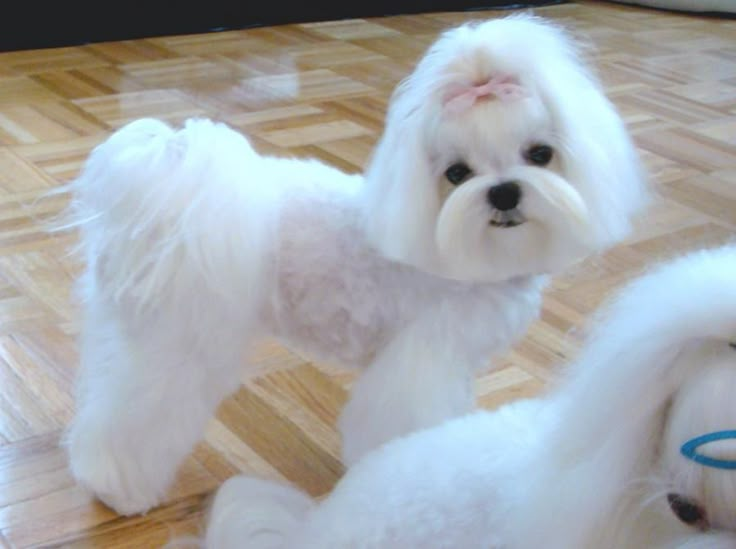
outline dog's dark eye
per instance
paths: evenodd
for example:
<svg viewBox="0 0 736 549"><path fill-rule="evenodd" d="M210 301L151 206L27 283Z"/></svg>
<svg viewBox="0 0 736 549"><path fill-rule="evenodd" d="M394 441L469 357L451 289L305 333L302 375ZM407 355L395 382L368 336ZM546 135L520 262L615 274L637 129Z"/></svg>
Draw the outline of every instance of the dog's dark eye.
<svg viewBox="0 0 736 549"><path fill-rule="evenodd" d="M553 157L554 153L553 149L547 145L534 145L528 149L525 155L526 159L532 164L538 166L545 166L549 164Z"/></svg>
<svg viewBox="0 0 736 549"><path fill-rule="evenodd" d="M703 527L706 525L706 515L704 509L695 502L679 494L670 493L666 496L671 509L678 519L687 525Z"/></svg>
<svg viewBox="0 0 736 549"><path fill-rule="evenodd" d="M465 163L459 162L454 164L453 164L445 171L444 175L452 184L457 185L461 184L464 181L472 174L472 170Z"/></svg>

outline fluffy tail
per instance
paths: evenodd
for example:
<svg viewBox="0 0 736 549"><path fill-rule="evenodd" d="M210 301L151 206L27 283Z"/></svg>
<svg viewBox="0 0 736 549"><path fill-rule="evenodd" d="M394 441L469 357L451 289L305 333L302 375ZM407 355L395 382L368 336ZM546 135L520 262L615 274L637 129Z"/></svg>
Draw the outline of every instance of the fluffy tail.
<svg viewBox="0 0 736 549"><path fill-rule="evenodd" d="M205 545L207 549L284 549L290 546L289 539L314 504L308 496L294 489L271 482L242 476L238 476L230 479L219 489L208 522Z"/></svg>
<svg viewBox="0 0 736 549"><path fill-rule="evenodd" d="M628 285L608 307L603 309L584 350L570 369L562 392L572 405L570 412L580 432L574 433L581 445L599 437L601 428L636 421L632 415L646 412L645 407L658 408L699 365L676 359L688 348L701 342L716 340L725 343L736 341L736 245L717 249L698 251L657 267Z"/></svg>
<svg viewBox="0 0 736 549"><path fill-rule="evenodd" d="M124 300L137 308L153 307L167 297L175 298L208 291L241 300L254 291L263 272L261 249L272 239L274 212L273 189L261 184L257 174L260 159L243 136L223 125L206 120L191 120L178 132L158 120L142 119L123 127L93 151L80 176L70 187L73 196L70 226L80 228L81 244L94 284L82 284L116 301Z"/></svg>

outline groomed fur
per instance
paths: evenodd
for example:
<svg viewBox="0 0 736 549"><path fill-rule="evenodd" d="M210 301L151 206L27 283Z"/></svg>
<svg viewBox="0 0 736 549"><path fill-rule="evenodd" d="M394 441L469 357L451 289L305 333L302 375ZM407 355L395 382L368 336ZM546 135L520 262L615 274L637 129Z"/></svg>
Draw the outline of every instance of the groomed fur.
<svg viewBox="0 0 736 549"><path fill-rule="evenodd" d="M495 412L479 412L391 442L368 455L345 475L332 493L301 521L280 531L284 541L272 549L383 548L532 549L543 547L550 549L726 548L736 546L736 493L731 472L706 470L687 461L677 451L684 439L714 429L734 428L733 392L715 395L715 403L707 402L712 393L698 389L699 382L712 376L734 378L736 351L728 345L736 336L736 246L694 253L657 268L629 284L603 312L581 354L547 397L508 404ZM668 490L699 500L719 530L703 533L680 523L664 503ZM252 491L239 476L224 485L230 506L243 508L278 505L273 497ZM676 411L681 405L690 411L699 407L680 399L692 386L708 413L685 417ZM252 531L245 530L235 545L208 544L209 549L248 548ZM709 475L721 475L721 484L707 488ZM218 520L216 513L209 528L210 539L215 539ZM641 483L657 477L666 490ZM676 433L674 445L664 444L665 432ZM697 480L677 473L692 468Z"/></svg>
<svg viewBox="0 0 736 549"><path fill-rule="evenodd" d="M84 252L89 272L95 275L97 296L144 310L153 310L168 299L175 301L186 298L191 292L208 291L228 299L238 296L242 303L253 302L252 294L262 283L263 258L243 254L244 247L265 249L273 244L275 188L257 184L247 175L258 157L243 136L223 125L206 120L191 120L178 132L158 120L144 119L132 123L115 133L92 153L81 175L70 187L74 199L71 208L71 224L81 229L80 249Z"/></svg>
<svg viewBox="0 0 736 549"><path fill-rule="evenodd" d="M84 306L76 418L67 435L72 471L82 483L95 489L99 498L126 514L147 509L163 497L182 456L197 441L219 401L238 386L237 367L242 359L243 337L256 331L260 291L268 287L268 255L262 251L274 245L274 190L257 185L247 175L257 157L243 137L227 127L207 121L191 121L179 132L158 121L146 119L127 125L94 150L80 177L72 185L72 225L79 227L88 269L77 287ZM244 247L262 253L242 254ZM201 326L214 326L217 330L203 331Z"/></svg>
<svg viewBox="0 0 736 549"><path fill-rule="evenodd" d="M207 547L246 547L250 549L275 549L289 543L299 543L294 540L288 541L284 534L293 533L313 506L311 499L307 496L283 486L264 481L239 476L220 491L217 500L210 513L210 527L206 541Z"/></svg>

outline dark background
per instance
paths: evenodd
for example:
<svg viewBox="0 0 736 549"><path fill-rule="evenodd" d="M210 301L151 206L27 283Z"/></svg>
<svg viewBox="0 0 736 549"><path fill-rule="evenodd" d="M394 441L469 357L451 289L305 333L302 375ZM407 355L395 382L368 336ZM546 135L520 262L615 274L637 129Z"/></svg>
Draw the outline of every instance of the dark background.
<svg viewBox="0 0 736 549"><path fill-rule="evenodd" d="M567 0L329 0L196 0L192 3L155 0L144 1L106 0L87 2L57 0L48 2L9 0L0 20L0 51L78 45L92 42L111 41L176 34L184 34L292 23L440 11L458 11L492 9L505 9L563 3Z"/></svg>

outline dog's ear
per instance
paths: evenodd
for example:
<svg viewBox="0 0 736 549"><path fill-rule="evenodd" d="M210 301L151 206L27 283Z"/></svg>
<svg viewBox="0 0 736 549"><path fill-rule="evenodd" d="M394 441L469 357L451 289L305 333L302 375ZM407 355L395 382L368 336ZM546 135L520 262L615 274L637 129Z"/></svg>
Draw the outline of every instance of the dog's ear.
<svg viewBox="0 0 736 549"><path fill-rule="evenodd" d="M427 103L424 104L411 76L399 86L393 95L388 111L384 133L370 161L366 174L363 202L364 227L370 243L389 258L430 270L435 261L436 251L434 227L440 206L439 192L436 177L432 172L428 148L425 140L429 123Z"/></svg>
<svg viewBox="0 0 736 549"><path fill-rule="evenodd" d="M631 228L631 218L649 204L650 196L645 174L639 156L622 119L615 107L605 95L601 86L580 58L574 45L563 42L572 40L560 32L559 56L549 56L549 62L541 68L537 83L539 92L552 115L554 124L563 140L561 155L566 176L577 188L594 218L595 241L599 249L615 244L627 236Z"/></svg>
<svg viewBox="0 0 736 549"><path fill-rule="evenodd" d="M435 236L435 225L441 206L438 184L437 166L433 167L428 140L441 120L443 92L458 79L468 75L447 73L448 64L457 57L460 38L470 33L470 27L466 25L445 31L418 62L414 71L397 86L390 101L383 135L374 152L367 169L363 201L364 225L369 242L387 257L431 271L439 269Z"/></svg>

